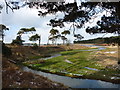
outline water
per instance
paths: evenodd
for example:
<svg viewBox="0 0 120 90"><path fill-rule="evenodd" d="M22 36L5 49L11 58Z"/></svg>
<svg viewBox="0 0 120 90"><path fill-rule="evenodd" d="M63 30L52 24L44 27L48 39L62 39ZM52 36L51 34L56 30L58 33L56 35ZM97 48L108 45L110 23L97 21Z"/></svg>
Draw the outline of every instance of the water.
<svg viewBox="0 0 120 90"><path fill-rule="evenodd" d="M50 57L42 58L41 59L41 60L45 60L50 59L56 57L61 56L61 54L56 54L52 55Z"/></svg>
<svg viewBox="0 0 120 90"><path fill-rule="evenodd" d="M98 69L91 68L87 67L83 67L90 70L99 71Z"/></svg>
<svg viewBox="0 0 120 90"><path fill-rule="evenodd" d="M85 50L87 51L100 50L102 50L107 49L105 47L101 46L94 45L90 45L82 44L81 46L94 47L98 48L96 49ZM85 51L84 49L83 51Z"/></svg>
<svg viewBox="0 0 120 90"><path fill-rule="evenodd" d="M105 89L103 90L107 90L104 88L112 88L110 89L113 90L114 87L114 90L115 90L116 87L116 89L120 88L120 84L114 84L112 83L99 80L86 79L74 78L63 76L58 75L54 74L46 73L41 71L33 70L27 67L23 66L22 67L21 66L22 70L33 73L46 77L51 80L57 82L64 84L66 86L73 88L103 88ZM101 46L89 45L83 45L85 46L94 47L94 46L99 48L97 49L91 49L91 51L94 50L101 50L105 49L105 48ZM56 54L50 57L44 58L45 60L55 57L62 55L60 54ZM97 72L98 69L91 68L87 67L84 67L91 70L96 70ZM88 51L87 49L86 51Z"/></svg>
<svg viewBox="0 0 120 90"><path fill-rule="evenodd" d="M34 73L42 76L46 77L51 80L54 81L64 84L66 86L73 88L120 88L120 84L114 84L112 83L99 80L86 79L82 79L74 78L63 76L53 74L47 73L40 71L33 70L27 67L22 66L24 67L21 68L25 71Z"/></svg>

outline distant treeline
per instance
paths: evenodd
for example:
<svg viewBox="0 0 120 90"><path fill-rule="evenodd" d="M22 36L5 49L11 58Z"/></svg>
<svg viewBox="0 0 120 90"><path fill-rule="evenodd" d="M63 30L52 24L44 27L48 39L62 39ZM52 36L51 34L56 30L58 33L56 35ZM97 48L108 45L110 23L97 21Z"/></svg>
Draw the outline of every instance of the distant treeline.
<svg viewBox="0 0 120 90"><path fill-rule="evenodd" d="M73 42L76 43L90 43L94 44L92 43L99 44L104 44L102 43L110 44L114 44L112 43L116 44L119 43L120 45L120 36L112 36L112 37L98 38L86 40L76 41Z"/></svg>

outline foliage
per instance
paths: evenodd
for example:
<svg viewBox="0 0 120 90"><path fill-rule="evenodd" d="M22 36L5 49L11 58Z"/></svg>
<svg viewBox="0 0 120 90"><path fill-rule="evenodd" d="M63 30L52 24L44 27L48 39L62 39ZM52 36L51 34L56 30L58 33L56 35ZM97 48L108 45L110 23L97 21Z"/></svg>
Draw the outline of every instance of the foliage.
<svg viewBox="0 0 120 90"><path fill-rule="evenodd" d="M75 41L79 41L84 38L83 36L79 34L75 34L74 37L76 37Z"/></svg>
<svg viewBox="0 0 120 90"><path fill-rule="evenodd" d="M36 41L40 39L40 36L37 34L34 35L29 38L30 41Z"/></svg>
<svg viewBox="0 0 120 90"><path fill-rule="evenodd" d="M11 44L14 45L23 45L24 40L21 39L21 36L17 36L15 40L13 40Z"/></svg>
<svg viewBox="0 0 120 90"><path fill-rule="evenodd" d="M31 28L21 28L17 34L20 35L30 32L35 32L37 30L33 27Z"/></svg>
<svg viewBox="0 0 120 90"><path fill-rule="evenodd" d="M98 38L86 40L78 41L74 41L74 43L96 43L101 44L105 43L110 44L114 43L115 44L120 43L120 36L112 36L112 37Z"/></svg>
<svg viewBox="0 0 120 90"><path fill-rule="evenodd" d="M33 1L29 0L25 2L23 2L23 5L19 6L19 3L21 2L17 2L17 5L15 1L6 2L6 6L9 7L16 7L11 9L19 9L21 7L28 6L30 8L34 8L38 9L38 13L39 13L38 16L46 16L48 14L56 14L58 12L63 12L64 14L63 18L57 18L51 19L49 25L53 27L55 27L59 26L60 28L65 27L65 23L71 22L74 30L75 32L75 27L78 28L83 28L84 25L92 19L95 19L97 17L98 13L102 13L104 11L109 12L111 14L110 16L104 15L101 22L100 20L98 23L98 26L90 29L90 27L88 27L86 31L89 33L95 34L96 33L120 33L119 29L120 17L120 2L103 2L100 0L97 2L91 2L87 1L85 2L81 2L81 5L79 6L77 6L77 2L74 1L74 3L69 3L61 2L60 0L54 1L56 2L51 2L44 0L40 2L38 0L37 2L32 0ZM45 9L44 13L42 10L43 9ZM11 5L11 6L9 5L10 3ZM100 28L98 27L99 25L100 27ZM43 8L41 9L38 8ZM71 30L71 25L70 28ZM112 29L113 28L115 29ZM93 29L95 30L92 30Z"/></svg>
<svg viewBox="0 0 120 90"><path fill-rule="evenodd" d="M32 48L34 49L38 49L38 45L35 43L34 43Z"/></svg>
<svg viewBox="0 0 120 90"><path fill-rule="evenodd" d="M39 47L40 45L41 36L40 36L37 34L34 35L29 38L30 41L35 41L39 40Z"/></svg>
<svg viewBox="0 0 120 90"><path fill-rule="evenodd" d="M70 32L69 30L66 30L61 33L62 35L63 33L66 37L66 35L71 33Z"/></svg>
<svg viewBox="0 0 120 90"><path fill-rule="evenodd" d="M93 28L88 27L86 30L86 32L91 34L102 33L111 33L120 34L120 21L117 17L115 18L114 14L113 16L109 16L109 17L104 16L100 19L102 20L97 22L97 26L91 27Z"/></svg>
<svg viewBox="0 0 120 90"><path fill-rule="evenodd" d="M2 45L2 54L7 57L8 57L12 55L12 53L11 49L7 47L3 42Z"/></svg>
<svg viewBox="0 0 120 90"><path fill-rule="evenodd" d="M51 40L52 42L52 44L56 44L58 38L60 37L59 32L57 29L51 29L50 32L50 37L49 35L48 40ZM56 42L55 43L55 41L56 41Z"/></svg>

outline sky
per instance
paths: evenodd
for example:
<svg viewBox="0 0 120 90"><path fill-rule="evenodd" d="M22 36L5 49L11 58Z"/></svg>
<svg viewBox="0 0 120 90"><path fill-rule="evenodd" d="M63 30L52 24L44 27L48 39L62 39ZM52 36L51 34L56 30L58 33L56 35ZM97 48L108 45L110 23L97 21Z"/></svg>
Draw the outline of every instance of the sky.
<svg viewBox="0 0 120 90"><path fill-rule="evenodd" d="M11 43L13 39L15 39L17 35L17 32L22 28L28 28L35 27L37 31L33 34L24 34L22 37L23 40L25 40L25 43L31 43L33 42L29 41L29 37L37 33L37 34L41 35L41 43L43 44L47 44L48 38L48 37L50 34L49 32L52 27L47 25L48 24L50 19L55 18L55 15L48 15L44 17L42 17L38 16L38 10L34 9L30 9L30 8L25 7L23 8L18 9L20 10L15 10L13 14L10 9L8 14L6 13L5 8L3 8L2 13L0 15L0 24L2 24L6 25L9 29L9 31L5 31L5 38L4 42L7 43ZM82 40L96 38L98 37L101 37L105 34L99 34L91 35L87 33L86 34L85 28L80 29L76 30L76 33L80 34L84 36L84 39ZM93 27L92 26L96 25L96 22L101 19L100 17L107 12L103 12L102 14L100 13L99 13L97 18L90 21L90 23L87 23L86 22L85 27L89 26ZM60 30L60 32L65 31L63 30L69 29L70 25L71 24L65 24L66 26L65 28L61 28L57 27L56 29ZM73 42L75 38L74 39L73 35L71 30L71 35L67 35L67 37L71 43ZM58 12L56 15L58 17L63 17L63 13ZM106 37L115 36L115 34L107 34ZM62 43L62 40L58 40L58 43ZM38 43L37 41L36 43Z"/></svg>

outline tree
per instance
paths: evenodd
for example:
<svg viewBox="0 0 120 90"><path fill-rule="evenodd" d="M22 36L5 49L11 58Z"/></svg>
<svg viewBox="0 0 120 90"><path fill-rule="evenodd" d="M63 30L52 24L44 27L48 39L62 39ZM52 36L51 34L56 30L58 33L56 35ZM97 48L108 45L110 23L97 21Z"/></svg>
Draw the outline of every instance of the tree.
<svg viewBox="0 0 120 90"><path fill-rule="evenodd" d="M0 24L0 36L2 39L2 43L4 40L4 35L5 37L4 31L9 30L10 29L5 26L6 25Z"/></svg>
<svg viewBox="0 0 120 90"><path fill-rule="evenodd" d="M48 37L48 41L51 40L53 45L54 43L55 45L55 39L56 41L59 35L59 31L56 29L51 29L50 32L50 36Z"/></svg>
<svg viewBox="0 0 120 90"><path fill-rule="evenodd" d="M11 44L14 45L21 45L19 46L23 45L24 40L21 39L21 36L17 36L15 40L13 40Z"/></svg>
<svg viewBox="0 0 120 90"><path fill-rule="evenodd" d="M67 38L65 36L61 36L61 38L63 41L63 46L65 43L66 40L67 42Z"/></svg>
<svg viewBox="0 0 120 90"><path fill-rule="evenodd" d="M36 31L37 30L33 27L31 28L21 28L17 34L21 36L23 34L27 34L28 32L32 33Z"/></svg>
<svg viewBox="0 0 120 90"><path fill-rule="evenodd" d="M64 36L61 36L61 38L63 41L63 45L66 43L64 42L68 40L66 39L68 38L64 37L68 34L70 34L70 31L69 30L65 30L62 32L60 33L64 35Z"/></svg>
<svg viewBox="0 0 120 90"><path fill-rule="evenodd" d="M78 38L73 41L79 41L84 38L83 36L79 34L75 34L74 37Z"/></svg>
<svg viewBox="0 0 120 90"><path fill-rule="evenodd" d="M70 32L69 30L66 30L61 33L61 34L65 35L66 37L66 35L71 33Z"/></svg>
<svg viewBox="0 0 120 90"><path fill-rule="evenodd" d="M51 40L53 45L55 41L55 37L53 36L51 37L49 37L48 41Z"/></svg>
<svg viewBox="0 0 120 90"><path fill-rule="evenodd" d="M22 28L18 31L17 35L21 38L23 34L27 34L28 32L32 33L36 31L37 30L33 27L29 28Z"/></svg>
<svg viewBox="0 0 120 90"><path fill-rule="evenodd" d="M59 34L55 36L54 35L55 40L55 44L57 44L57 39L58 39L62 36Z"/></svg>
<svg viewBox="0 0 120 90"><path fill-rule="evenodd" d="M98 13L102 13L104 11L109 12L111 15L109 17L106 15L102 18L102 22L98 22L98 26L90 28L89 26L86 30L86 31L91 34L100 33L113 33L120 34L120 2L108 2L112 0L110 0L107 2L101 2L101 0L100 0L97 2L82 2L80 6L79 5L78 7L76 2L72 3L68 3L66 4L65 2L61 2L57 0L59 2L48 2L45 0L47 2L42 1L44 2L35 2L32 0L28 0L27 4L25 4L29 6L29 8L35 8L36 6L37 10L39 8L46 9L43 13L42 9L41 11L37 11L40 13L37 15L42 16L46 16L48 14L54 14L58 12L64 12L64 14L63 18L59 18L51 19L49 25L53 27L55 27L59 26L60 28L65 27L65 24L63 23L72 23L72 25L70 26L70 30L73 25L73 34L75 30L75 26L77 28L81 28L86 24L84 23L90 22L91 19L95 19L97 17ZM16 5L12 2L9 3L14 5ZM117 44L120 45L120 43Z"/></svg>
<svg viewBox="0 0 120 90"><path fill-rule="evenodd" d="M41 36L37 34L34 35L29 38L30 41L35 41L39 40L39 45L40 47Z"/></svg>

